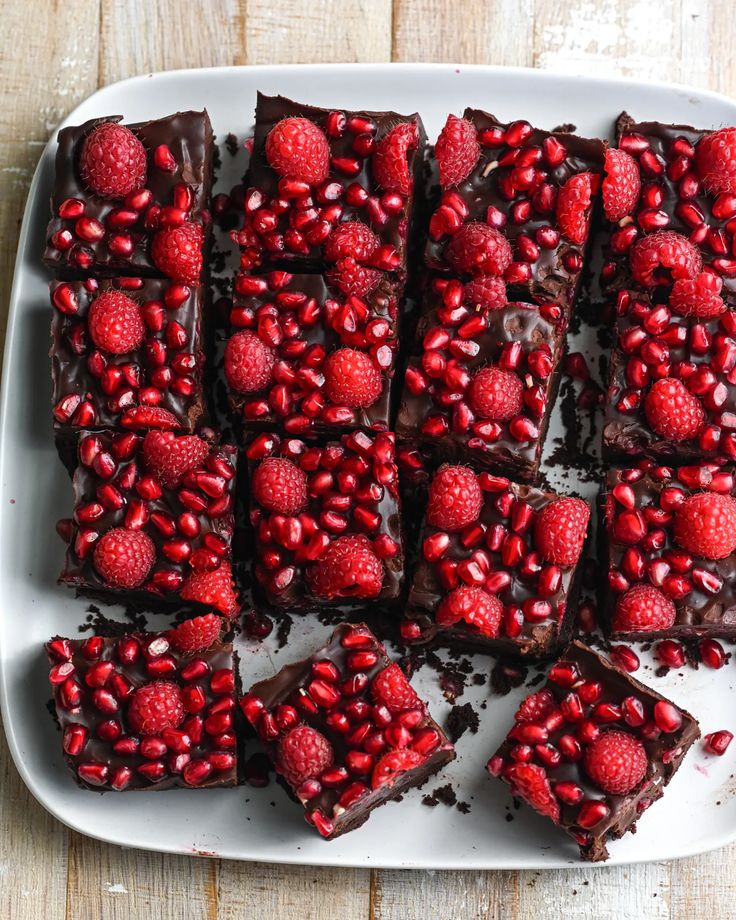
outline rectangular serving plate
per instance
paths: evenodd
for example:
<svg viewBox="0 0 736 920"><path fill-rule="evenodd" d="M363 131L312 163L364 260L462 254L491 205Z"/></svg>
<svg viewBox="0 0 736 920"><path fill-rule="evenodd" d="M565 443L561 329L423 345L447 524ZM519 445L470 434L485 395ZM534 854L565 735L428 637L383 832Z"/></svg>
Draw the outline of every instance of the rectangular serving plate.
<svg viewBox="0 0 736 920"><path fill-rule="evenodd" d="M524 687L499 698L486 685L468 687L459 702L470 702L480 717L480 729L459 739L457 761L423 788L377 810L364 827L332 842L321 841L279 786L204 791L176 790L138 794L96 794L77 788L62 762L60 737L46 709L50 695L42 643L56 633L75 636L87 617L88 604L55 584L64 551L54 529L55 519L69 514L72 490L52 445L48 353L49 333L48 277L40 264L56 144L55 132L45 149L32 182L22 226L8 322L0 422L0 692L5 729L13 759L28 788L49 812L80 833L121 845L175 853L283 863L426 869L525 869L567 867L577 863L577 848L559 831L527 808L513 809L506 787L486 775L485 763L506 732ZM608 137L618 112L627 108L638 120L651 119L709 127L736 123L736 103L717 94L673 85L560 75L525 69L420 64L414 65L330 65L221 68L169 72L130 79L99 90L69 115L64 124L80 123L91 117L122 114L127 122L163 116L179 109L207 108L220 141L231 131L241 140L250 132L257 89L322 106L420 112L432 140L448 115L470 105L491 111L504 121L524 118L545 129L572 121L583 135ZM699 747L690 753L662 799L643 818L639 832L611 845L610 865L676 858L712 849L736 839L736 798L730 757L707 757ZM641 652L643 667L636 675L698 716L704 732L725 728L736 732L733 663L716 672L701 667L656 678L650 655ZM245 687L317 646L330 631L315 618L295 619L287 647L237 640ZM440 721L450 712L434 671L424 666L413 681ZM593 497L596 486L578 479L575 469L542 467L552 486ZM471 811L422 804L422 796L449 781ZM224 153L219 188L226 191L238 180L243 162ZM595 333L585 329L569 346L597 360ZM549 434L547 451L563 430L558 406ZM475 655L473 670L488 675L493 659ZM150 627L164 627L165 620L150 617Z"/></svg>

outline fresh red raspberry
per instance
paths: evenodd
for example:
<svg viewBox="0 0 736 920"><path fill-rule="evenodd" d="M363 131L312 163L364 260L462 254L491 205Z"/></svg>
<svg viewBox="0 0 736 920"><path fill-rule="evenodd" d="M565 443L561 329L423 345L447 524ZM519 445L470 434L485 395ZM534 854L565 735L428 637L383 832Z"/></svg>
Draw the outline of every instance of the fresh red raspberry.
<svg viewBox="0 0 736 920"><path fill-rule="evenodd" d="M590 172L583 172L570 177L560 189L558 193L556 205L556 215L559 226L563 234L574 243L578 245L583 245L588 237L591 205L594 188L595 177Z"/></svg>
<svg viewBox="0 0 736 920"><path fill-rule="evenodd" d="M236 392L246 394L260 392L267 387L271 381L275 362L274 352L253 332L244 330L236 333L228 340L224 355L224 371L229 387Z"/></svg>
<svg viewBox="0 0 736 920"><path fill-rule="evenodd" d="M676 378L662 378L654 383L646 396L644 405L646 417L652 429L662 437L672 441L681 441L690 440L697 436L705 421L705 413L701 402L695 395L691 394L684 384Z"/></svg>
<svg viewBox="0 0 736 920"><path fill-rule="evenodd" d="M149 431L143 440L142 455L145 468L151 473L167 488L177 487L185 473L201 465L209 452L209 445L197 435L176 435L170 431Z"/></svg>
<svg viewBox="0 0 736 920"><path fill-rule="evenodd" d="M591 510L585 501L574 497L564 497L552 501L543 508L536 517L535 526L535 542L545 561L557 565L571 566L576 564L581 555L585 540Z"/></svg>
<svg viewBox="0 0 736 920"><path fill-rule="evenodd" d="M173 647L184 654L190 655L210 648L219 637L223 620L213 612L184 621L169 632L169 639Z"/></svg>
<svg viewBox="0 0 736 920"><path fill-rule="evenodd" d="M453 590L444 598L439 607L436 616L437 623L442 626L451 626L462 620L476 627L483 636L492 638L497 637L503 613L503 605L498 598L479 587L467 586L462 586Z"/></svg>
<svg viewBox="0 0 736 920"><path fill-rule="evenodd" d="M694 279L702 270L702 258L697 248L684 236L673 231L660 231L643 237L632 246L630 253L630 265L632 276L636 282L647 287L655 287L662 284L670 284L674 281L682 279Z"/></svg>
<svg viewBox="0 0 736 920"><path fill-rule="evenodd" d="M555 707L555 699L552 693L548 689L544 688L529 695L522 701L515 715L516 722L531 722L540 721L550 714Z"/></svg>
<svg viewBox="0 0 736 920"><path fill-rule="evenodd" d="M638 201L641 189L641 180L639 168L635 159L629 154L622 150L611 148L606 151L605 162L605 177L602 184L602 194L605 217L609 220L617 221L632 213Z"/></svg>
<svg viewBox="0 0 736 920"><path fill-rule="evenodd" d="M441 188L446 188L457 185L469 176L478 161L481 151L475 127L470 121L450 114L436 142L435 153L439 170Z"/></svg>
<svg viewBox="0 0 736 920"><path fill-rule="evenodd" d="M332 269L327 272L327 281L346 296L366 297L377 287L381 280L383 273L379 270L364 266L351 257L347 257L338 260Z"/></svg>
<svg viewBox="0 0 736 920"><path fill-rule="evenodd" d="M508 304L505 282L500 278L489 276L480 276L464 285L464 302L468 305L489 310L501 309Z"/></svg>
<svg viewBox="0 0 736 920"><path fill-rule="evenodd" d="M383 384L379 368L369 354L352 348L341 348L330 354L323 368L325 393L332 404L354 408L371 406L381 395Z"/></svg>
<svg viewBox="0 0 736 920"><path fill-rule="evenodd" d="M401 669L397 664L392 663L379 672L373 680L372 687L372 694L375 701L380 705L384 705L393 713L398 713L420 706L420 700Z"/></svg>
<svg viewBox="0 0 736 920"><path fill-rule="evenodd" d="M381 592L384 574L383 565L372 549L370 541L363 535L350 535L339 537L331 542L317 562L307 570L307 579L314 596L330 600L337 598L366 598L377 597Z"/></svg>
<svg viewBox="0 0 736 920"><path fill-rule="evenodd" d="M674 624L676 612L673 602L658 589L646 584L637 584L624 593L618 600L612 624L613 632L653 632L669 629Z"/></svg>
<svg viewBox="0 0 736 920"><path fill-rule="evenodd" d="M229 618L236 616L240 608L237 594L234 589L231 565L229 561L223 559L217 568L211 571L191 571L182 585L180 595L183 600L195 601L207 606L211 606Z"/></svg>
<svg viewBox="0 0 736 920"><path fill-rule="evenodd" d="M92 191L106 198L123 198L130 193L145 186L147 173L147 160L146 151L142 143L127 127L111 122L105 122L92 130L85 138L80 155L79 167L82 180Z"/></svg>
<svg viewBox="0 0 736 920"><path fill-rule="evenodd" d="M713 560L723 559L732 554L736 548L736 499L730 495L708 492L702 492L689 497L676 508L674 519L674 536L677 543L683 548L694 555Z"/></svg>
<svg viewBox="0 0 736 920"><path fill-rule="evenodd" d="M351 257L361 263L366 262L378 247L379 241L375 233L363 222L356 220L341 223L332 231L325 244L325 257L329 262Z"/></svg>
<svg viewBox="0 0 736 920"><path fill-rule="evenodd" d="M468 391L468 399L473 412L480 417L498 421L509 420L519 413L522 407L523 383L516 373L493 366L487 366L477 371L471 381Z"/></svg>
<svg viewBox="0 0 736 920"><path fill-rule="evenodd" d="M373 157L373 175L378 185L386 191L409 195L411 191L413 180L408 164L408 152L417 148L418 141L418 130L415 122L400 123L392 128L377 142Z"/></svg>
<svg viewBox="0 0 736 920"><path fill-rule="evenodd" d="M191 285L199 284L203 261L203 230L201 224L189 221L180 226L160 230L155 234L152 245L152 259L157 268L167 276L178 282Z"/></svg>
<svg viewBox="0 0 736 920"><path fill-rule="evenodd" d="M380 758L373 769L371 780L371 786L374 791L384 785L392 785L400 775L421 765L426 760L425 756L409 748L389 751Z"/></svg>
<svg viewBox="0 0 736 920"><path fill-rule="evenodd" d="M497 230L484 223L471 221L462 225L451 238L445 249L445 257L451 268L460 273L502 275L512 260L512 251L508 240Z"/></svg>
<svg viewBox="0 0 736 920"><path fill-rule="evenodd" d="M136 406L124 412L121 418L122 427L130 429L150 428L165 429L175 429L180 427L178 419L169 410L153 406Z"/></svg>
<svg viewBox="0 0 736 920"><path fill-rule="evenodd" d="M307 477L303 470L290 460L283 458L266 458L255 470L252 481L252 493L257 502L269 511L287 515L295 515L303 509L307 501Z"/></svg>
<svg viewBox="0 0 736 920"><path fill-rule="evenodd" d="M599 735L585 750L583 764L588 776L603 792L613 795L625 795L633 791L643 780L647 772L648 758L643 744L628 732L616 730L608 730Z"/></svg>
<svg viewBox="0 0 736 920"><path fill-rule="evenodd" d="M478 519L483 505L483 496L476 474L467 467L446 465L440 468L434 477L430 486L427 505L427 521L434 527L448 531L458 531Z"/></svg>
<svg viewBox="0 0 736 920"><path fill-rule="evenodd" d="M185 716L185 711L179 686L170 681L157 681L144 685L135 690L130 698L127 716L133 732L144 736L156 735L167 729L176 729L182 722Z"/></svg>
<svg viewBox="0 0 736 920"><path fill-rule="evenodd" d="M334 753L331 743L322 733L303 723L290 730L279 742L277 757L277 768L292 786L296 788L306 780L317 778L334 763Z"/></svg>
<svg viewBox="0 0 736 920"><path fill-rule="evenodd" d="M141 344L145 336L145 326L141 316L138 303L126 294L120 291L109 290L100 294L91 302L88 317L88 329L93 342L101 350L110 354L125 354L136 350Z"/></svg>
<svg viewBox="0 0 736 920"><path fill-rule="evenodd" d="M300 117L287 117L276 124L267 135L265 146L265 153L269 164L279 175L317 185L327 178L329 171L330 152L327 137L318 125L306 118Z"/></svg>
<svg viewBox="0 0 736 920"><path fill-rule="evenodd" d="M736 127L726 127L705 136L697 143L695 151L695 165L697 173L707 191L712 194L733 193L736 189Z"/></svg>
<svg viewBox="0 0 736 920"><path fill-rule="evenodd" d="M145 581L155 561L156 555L155 545L147 533L121 528L113 528L105 533L96 544L93 555L95 569L107 585L117 588L137 588Z"/></svg>
<svg viewBox="0 0 736 920"><path fill-rule="evenodd" d="M542 767L535 764L515 763L506 770L504 775L511 785L513 794L521 797L539 813L557 822L560 818L560 811L559 804L552 790L545 771Z"/></svg>
<svg viewBox="0 0 736 920"><path fill-rule="evenodd" d="M682 316L693 316L705 319L712 318L726 311L726 306L720 294L722 287L722 278L710 272L702 272L693 279L681 279L674 282L669 299L669 306L676 313Z"/></svg>

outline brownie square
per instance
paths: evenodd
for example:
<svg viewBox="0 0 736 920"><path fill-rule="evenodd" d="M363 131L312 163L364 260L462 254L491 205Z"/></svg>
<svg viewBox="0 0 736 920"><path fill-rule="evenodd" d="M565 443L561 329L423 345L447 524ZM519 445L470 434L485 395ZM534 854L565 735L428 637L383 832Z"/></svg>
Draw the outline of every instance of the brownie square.
<svg viewBox="0 0 736 920"><path fill-rule="evenodd" d="M455 758L454 746L431 716L424 701L420 699L397 664L390 662L384 647L364 624L338 626L326 645L308 658L283 667L275 676L255 684L241 701L242 710L259 735L286 790L303 805L305 818L324 838L331 839L362 826L374 809L420 784Z"/></svg>
<svg viewBox="0 0 736 920"><path fill-rule="evenodd" d="M77 463L73 476L74 504L72 520L65 523L69 538L65 564L58 581L78 589L79 593L123 604L135 610L170 610L177 607L202 607L234 618L241 608L232 582L231 547L234 525L233 507L236 481L236 450L193 435L176 435L172 432L151 431L144 437L131 432L83 431L79 435Z"/></svg>
<svg viewBox="0 0 736 920"><path fill-rule="evenodd" d="M48 225L44 261L60 277L76 277L126 274L152 276L169 275L178 281L195 282L198 278L177 276L157 265L151 251L157 233L169 235L175 230L174 238L188 235L192 224L199 228L199 248L206 253L209 234L209 207L214 161L214 138L207 112L188 111L143 123L125 126L134 137L128 141L140 151L141 172L130 179L136 187L121 195L119 191L129 186L106 186L102 195L82 177L85 143L101 127L121 123L121 115L92 119L79 126L66 127L59 131L55 181L51 202L52 217ZM102 160L109 171L112 156L119 163L123 155L119 145L103 154Z"/></svg>
<svg viewBox="0 0 736 920"><path fill-rule="evenodd" d="M403 583L404 557L394 435L388 432L371 435L356 431L324 446L313 446L296 439L281 440L276 434L257 435L246 451L249 460L251 509L250 518L255 540L254 565L255 580L269 604L301 611L333 605L363 607L397 600Z"/></svg>
<svg viewBox="0 0 736 920"><path fill-rule="evenodd" d="M552 668L544 687L525 698L516 714L514 725L488 765L489 772L508 783L512 792L568 833L579 847L581 858L590 862L608 859L607 841L635 831L639 816L660 797L689 749L699 736L698 723L691 715L614 666L577 640L571 644Z"/></svg>
<svg viewBox="0 0 736 920"><path fill-rule="evenodd" d="M114 638L95 635L82 639L53 638L46 645L55 706L66 763L81 787L96 791L164 789L177 787L202 788L236 785L236 738L234 730L235 688L232 645L215 639L202 648L192 648L185 624L167 633L135 633Z"/></svg>
<svg viewBox="0 0 736 920"><path fill-rule="evenodd" d="M588 504L580 499L544 491L484 472L477 475L466 466L441 466L430 483L420 554L400 632L407 643L435 643L466 650L517 655L532 659L551 655L570 636L582 569L581 559L590 512Z"/></svg>

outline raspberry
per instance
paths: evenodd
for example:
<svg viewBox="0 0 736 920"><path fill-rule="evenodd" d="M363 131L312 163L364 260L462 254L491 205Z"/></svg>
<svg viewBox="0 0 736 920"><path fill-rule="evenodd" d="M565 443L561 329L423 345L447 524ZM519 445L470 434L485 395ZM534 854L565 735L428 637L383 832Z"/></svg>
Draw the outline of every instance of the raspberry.
<svg viewBox="0 0 736 920"><path fill-rule="evenodd" d="M146 736L159 734L166 729L175 729L181 724L185 716L185 711L179 686L169 681L156 681L144 685L135 690L131 696L128 711L128 720L134 732Z"/></svg>
<svg viewBox="0 0 736 920"><path fill-rule="evenodd" d="M351 535L337 538L331 542L317 562L307 570L307 578L312 592L315 596L329 600L337 598L366 598L377 597L381 592L384 572L382 563L372 550L370 541L363 535Z"/></svg>
<svg viewBox="0 0 736 920"><path fill-rule="evenodd" d="M550 714L555 707L555 700L553 694L547 689L543 689L527 696L520 705L515 715L516 722L531 722L540 721Z"/></svg>
<svg viewBox="0 0 736 920"><path fill-rule="evenodd" d="M224 357L224 370L227 381L232 390L245 394L258 392L266 388L271 381L275 359L274 353L255 333L248 331L239 331L227 341Z"/></svg>
<svg viewBox="0 0 736 920"><path fill-rule="evenodd" d="M130 193L145 186L147 171L147 160L146 151L142 143L127 127L111 122L106 122L93 129L84 141L80 156L79 167L82 180L92 191L106 198L123 198Z"/></svg>
<svg viewBox="0 0 736 920"><path fill-rule="evenodd" d="M379 245L378 237L367 225L360 221L356 220L341 223L332 231L325 244L325 258L329 261L336 261L340 259L351 257L358 262L363 262L367 261Z"/></svg>
<svg viewBox="0 0 736 920"><path fill-rule="evenodd" d="M468 399L471 407L475 413L483 418L500 421L508 420L519 413L522 407L522 397L523 385L521 380L515 373L493 366L488 366L477 371L471 381L468 393Z"/></svg>
<svg viewBox="0 0 736 920"><path fill-rule="evenodd" d="M323 367L325 393L331 402L337 405L352 407L368 407L375 403L381 394L383 386L380 370L372 358L367 353L351 348L341 348L332 353L328 358Z"/></svg>
<svg viewBox="0 0 736 920"><path fill-rule="evenodd" d="M203 260L202 248L203 244L203 229L199 223L189 222L180 226L160 230L155 234L152 245L152 259L158 269L173 280L190 285L199 284Z"/></svg>
<svg viewBox="0 0 736 920"><path fill-rule="evenodd" d="M140 406L128 410L121 416L121 423L122 427L131 429L138 428L175 429L179 427L178 419L169 411L160 407Z"/></svg>
<svg viewBox="0 0 736 920"><path fill-rule="evenodd" d="M275 125L266 137L265 148L266 158L271 167L281 176L300 180L316 186L328 177L330 153L327 137L318 125L306 118L300 117L287 117Z"/></svg>
<svg viewBox="0 0 736 920"><path fill-rule="evenodd" d="M277 767L290 784L296 788L306 780L318 777L334 763L334 754L332 745L324 735L310 726L302 724L290 730L279 742L277 757Z"/></svg>
<svg viewBox="0 0 736 920"><path fill-rule="evenodd" d="M512 787L512 793L521 797L539 813L557 822L560 818L560 811L559 804L553 793L545 771L542 767L532 764L517 763L510 766L504 774Z"/></svg>
<svg viewBox="0 0 736 920"><path fill-rule="evenodd" d="M490 310L502 309L508 303L505 282L500 278L489 276L481 276L464 285L464 301L467 305Z"/></svg>
<svg viewBox="0 0 736 920"><path fill-rule="evenodd" d="M441 187L447 188L458 184L468 177L478 161L481 151L475 127L470 121L450 114L437 140L435 147L435 155L438 163Z"/></svg>
<svg viewBox="0 0 736 920"><path fill-rule="evenodd" d="M605 158L605 177L602 184L602 194L605 217L609 220L617 221L631 214L638 201L641 189L641 179L638 164L632 156L622 150L612 148L607 150Z"/></svg>
<svg viewBox="0 0 736 920"><path fill-rule="evenodd" d="M698 175L707 191L712 194L729 193L736 191L736 127L726 127L703 137L696 146L695 155L695 167Z"/></svg>
<svg viewBox="0 0 736 920"><path fill-rule="evenodd" d="M186 620L169 632L169 639L174 648L183 653L189 655L208 649L219 637L222 625L222 619L213 612L205 615Z"/></svg>
<svg viewBox="0 0 736 920"><path fill-rule="evenodd" d="M574 497L564 497L555 500L544 506L537 516L535 523L535 542L545 561L557 565L571 566L577 563L584 545L591 510L585 501Z"/></svg>
<svg viewBox="0 0 736 920"><path fill-rule="evenodd" d="M408 165L408 151L416 149L418 142L418 130L415 122L408 122L397 125L388 131L377 143L373 156L373 174L376 181L385 191L406 195L410 194L413 182Z"/></svg>
<svg viewBox="0 0 736 920"><path fill-rule="evenodd" d="M684 236L673 231L660 231L653 234L645 236L636 242L630 252L630 265L632 276L636 282L647 287L655 287L661 284L670 284L674 281L682 279L694 279L702 270L702 258L696 247Z"/></svg>
<svg viewBox="0 0 736 920"><path fill-rule="evenodd" d="M483 503L482 492L475 473L467 467L446 465L440 468L434 477L430 486L427 505L427 520L434 527L448 531L458 531L478 519Z"/></svg>
<svg viewBox="0 0 736 920"><path fill-rule="evenodd" d="M145 467L151 473L167 488L175 488L180 482L185 473L201 464L209 453L209 445L197 435L186 435L178 436L170 431L149 431L143 440L142 454Z"/></svg>
<svg viewBox="0 0 736 920"><path fill-rule="evenodd" d="M704 492L690 496L676 509L674 519L674 536L677 543L686 550L698 556L713 560L723 559L732 554L736 548L736 499L729 495Z"/></svg>
<svg viewBox="0 0 736 920"><path fill-rule="evenodd" d="M442 601L436 615L436 622L442 626L451 626L462 620L476 627L482 635L492 638L498 635L499 628L503 612L503 605L497 597L478 587L462 586L450 592Z"/></svg>
<svg viewBox="0 0 736 920"><path fill-rule="evenodd" d="M371 779L371 786L373 790L387 784L391 785L400 774L416 768L426 760L425 756L409 748L390 751L382 756L374 767Z"/></svg>
<svg viewBox="0 0 736 920"><path fill-rule="evenodd" d="M307 476L292 460L278 458L267 458L255 470L252 482L252 493L258 503L268 510L286 515L294 515L303 509L307 501Z"/></svg>
<svg viewBox="0 0 736 920"><path fill-rule="evenodd" d="M419 697L409 683L400 667L393 662L377 674L373 681L372 688L372 693L375 700L379 705L384 705L393 713L399 713L420 705Z"/></svg>
<svg viewBox="0 0 736 920"><path fill-rule="evenodd" d="M646 417L652 429L662 437L672 441L681 441L690 440L698 434L704 423L705 417L703 407L699 399L689 391L681 381L675 378L662 378L654 383L646 396L644 405Z"/></svg>
<svg viewBox="0 0 736 920"><path fill-rule="evenodd" d="M451 268L458 272L501 276L512 261L511 246L506 238L497 230L484 223L471 221L462 225L450 240L445 250L445 257Z"/></svg>
<svg viewBox="0 0 736 920"><path fill-rule="evenodd" d="M377 287L382 278L382 272L376 269L360 265L353 257L345 257L337 261L332 269L327 272L327 279L330 284L335 287L346 296L366 297Z"/></svg>
<svg viewBox="0 0 736 920"><path fill-rule="evenodd" d="M123 528L113 528L105 533L96 544L93 556L93 560L95 568L106 584L116 588L137 588L145 581L155 561L156 555L155 545L149 536L141 531L128 530Z"/></svg>
<svg viewBox="0 0 736 920"><path fill-rule="evenodd" d="M676 613L674 604L663 592L649 585L637 584L619 598L612 623L612 629L616 632L639 632L660 631L668 629L674 624Z"/></svg>
<svg viewBox="0 0 736 920"><path fill-rule="evenodd" d="M214 571L194 571L189 574L182 585L180 595L183 600L195 601L207 606L213 607L227 617L232 618L239 612L239 604L237 595L234 589L231 566L229 561L223 560Z"/></svg>
<svg viewBox="0 0 736 920"><path fill-rule="evenodd" d="M648 759L643 743L627 732L615 730L608 730L599 735L585 750L583 765L589 777L603 792L613 795L626 795L635 789L645 777L648 765Z"/></svg>
<svg viewBox="0 0 736 920"><path fill-rule="evenodd" d="M589 218L595 177L590 172L583 172L570 177L560 189L557 197L556 208L557 221L563 234L574 243L578 245L584 244L587 238L589 227Z"/></svg>
<svg viewBox="0 0 736 920"><path fill-rule="evenodd" d="M693 279L681 279L674 282L668 304L674 312L682 316L694 316L705 319L717 316L726 311L726 306L720 294L722 287L722 279L711 272L702 272Z"/></svg>
<svg viewBox="0 0 736 920"><path fill-rule="evenodd" d="M145 336L145 326L142 320L138 303L123 292L111 290L101 293L92 301L88 316L88 329L93 342L100 350L112 354L124 354L137 350Z"/></svg>

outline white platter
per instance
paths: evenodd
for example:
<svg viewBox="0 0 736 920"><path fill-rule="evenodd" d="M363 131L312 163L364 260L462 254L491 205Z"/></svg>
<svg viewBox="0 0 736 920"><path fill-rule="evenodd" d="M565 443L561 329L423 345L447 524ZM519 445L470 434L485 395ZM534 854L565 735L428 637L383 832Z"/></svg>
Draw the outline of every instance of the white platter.
<svg viewBox="0 0 736 920"><path fill-rule="evenodd" d="M479 733L460 738L457 761L424 788L378 810L363 828L329 843L320 840L279 787L96 795L75 786L62 761L60 738L45 708L50 695L42 643L54 633L75 635L88 605L54 583L64 553L53 523L70 512L71 487L52 446L48 356L48 279L40 263L56 143L54 133L42 156L31 187L22 228L8 324L0 423L0 688L5 729L14 761L31 792L55 817L84 834L122 845L172 852L287 863L408 868L553 868L575 864L576 848L551 824L523 807L507 822L510 801L506 787L486 775L484 764L503 736L523 689L498 698L486 686L468 688L458 702L470 702L481 717ZM178 71L136 78L101 89L70 114L65 124L103 115L122 114L128 122L162 116L179 109L207 108L220 141L231 131L241 139L249 133L257 89L318 105L420 112L433 139L450 111L460 113L466 105L481 107L506 120L524 117L544 128L573 121L583 135L608 136L615 115L627 108L635 117L711 127L736 123L736 103L715 94L676 86L555 75L531 70L439 65L319 65ZM612 845L611 864L669 859L715 848L736 838L736 786L732 778L734 746L724 758L707 757L700 748L692 750L663 798L642 820L638 833ZM701 667L656 678L646 654L638 676L697 715L705 732L726 728L736 732L734 663L715 673ZM287 660L310 651L330 630L310 618L295 623L286 649L240 641L244 685L269 674ZM424 666L413 680L440 720L449 712L434 671ZM471 807L469 815L441 804L431 809L421 803L422 795L448 782ZM557 468L547 472L552 484L593 495L594 487ZM243 169L240 160L224 155L221 188L229 188ZM570 347L592 355L594 335L583 336ZM492 659L473 658L474 671L489 672ZM547 443L561 432L558 412Z"/></svg>

